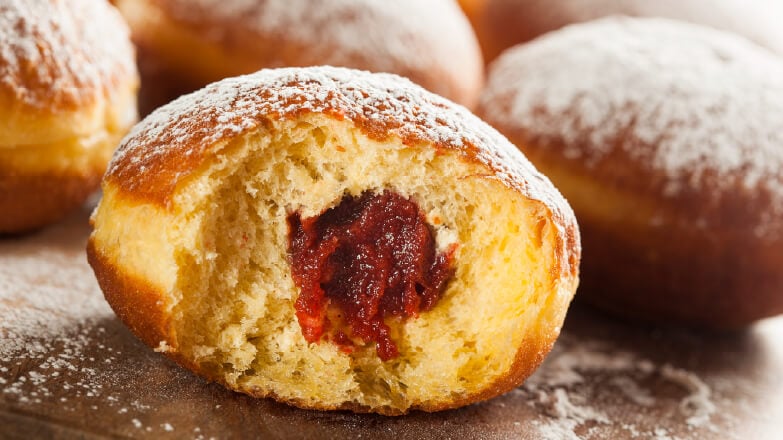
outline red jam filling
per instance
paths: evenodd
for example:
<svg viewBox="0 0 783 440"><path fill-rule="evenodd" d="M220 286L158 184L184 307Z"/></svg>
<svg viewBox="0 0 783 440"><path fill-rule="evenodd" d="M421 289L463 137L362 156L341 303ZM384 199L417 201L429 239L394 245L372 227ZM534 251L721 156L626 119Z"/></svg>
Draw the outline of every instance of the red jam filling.
<svg viewBox="0 0 783 440"><path fill-rule="evenodd" d="M304 219L297 212L288 216L289 236L289 252L293 278L300 292L295 304L296 314L305 339L311 343L326 338L350 353L354 341L375 342L377 355L385 361L395 358L399 353L384 319L417 317L420 311L430 310L437 303L454 271L452 265L456 244L444 253L437 254L433 233L424 216L415 203L393 192L385 191L379 195L367 191L359 197L346 196L338 206L327 210L320 215Z"/></svg>

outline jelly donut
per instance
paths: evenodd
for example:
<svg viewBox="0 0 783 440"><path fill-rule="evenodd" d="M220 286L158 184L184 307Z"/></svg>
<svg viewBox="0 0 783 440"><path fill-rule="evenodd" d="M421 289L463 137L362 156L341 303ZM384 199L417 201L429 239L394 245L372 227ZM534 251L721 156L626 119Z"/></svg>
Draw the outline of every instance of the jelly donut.
<svg viewBox="0 0 783 440"><path fill-rule="evenodd" d="M223 78L250 73L262 68L330 65L400 74L432 91L464 105L475 105L483 82L483 62L476 37L465 16L453 0L397 0L392 2L379 0L321 0L315 4L309 0L118 0L117 4L130 24L142 59L143 95L152 106L167 98L166 94L189 91ZM151 65L153 79L146 81L144 68ZM147 83L156 89L146 94Z"/></svg>
<svg viewBox="0 0 783 440"><path fill-rule="evenodd" d="M780 2L767 0L585 0L472 0L476 5L471 11L471 20L475 27L487 62L493 60L504 50L517 44L529 41L543 34L566 26L613 15L623 15L635 17L668 18L690 22L740 34L778 53L783 54L783 7Z"/></svg>
<svg viewBox="0 0 783 440"><path fill-rule="evenodd" d="M304 408L339 409L395 415L414 409L436 411L490 398L518 386L540 363L555 341L577 284L580 253L578 229L570 207L553 186L505 138L464 109L397 76L329 67L271 69L217 82L158 109L136 126L117 152L103 182L104 195L92 218L94 229L88 244L88 258L110 305L140 339L200 375L252 396L269 397Z"/></svg>
<svg viewBox="0 0 783 440"><path fill-rule="evenodd" d="M490 68L489 83L480 103L479 114L512 140L560 188L574 208L581 227L585 252L580 297L622 316L714 328L736 328L783 311L783 172L783 59L735 35L690 24L662 19L608 19L570 26L505 52Z"/></svg>
<svg viewBox="0 0 783 440"><path fill-rule="evenodd" d="M113 151L120 139L136 120L136 95L138 80L129 32L120 15L105 0L41 1L10 0L0 3L0 214L0 233L14 233L30 230L54 222L82 203L97 187Z"/></svg>

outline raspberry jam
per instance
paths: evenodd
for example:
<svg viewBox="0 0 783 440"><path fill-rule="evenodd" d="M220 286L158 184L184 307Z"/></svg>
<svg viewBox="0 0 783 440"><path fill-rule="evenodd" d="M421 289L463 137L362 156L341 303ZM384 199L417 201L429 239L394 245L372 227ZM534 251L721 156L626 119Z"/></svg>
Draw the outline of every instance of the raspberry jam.
<svg viewBox="0 0 783 440"><path fill-rule="evenodd" d="M395 358L399 353L384 319L392 317L409 318L435 307L454 271L452 266L456 245L452 245L445 253L437 254L433 233L422 212L414 202L390 191L379 194L365 192L359 197L345 196L339 205L316 216L304 219L297 212L288 216L289 252L293 279L300 292L295 304L297 318L305 338L310 343L329 338L345 351L351 351L354 341L375 342L377 355L384 361Z"/></svg>

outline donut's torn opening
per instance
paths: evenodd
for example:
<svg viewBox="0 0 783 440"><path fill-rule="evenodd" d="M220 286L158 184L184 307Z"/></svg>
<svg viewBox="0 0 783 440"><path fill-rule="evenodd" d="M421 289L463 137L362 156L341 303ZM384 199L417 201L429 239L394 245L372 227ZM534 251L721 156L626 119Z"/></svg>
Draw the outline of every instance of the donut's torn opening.
<svg viewBox="0 0 783 440"><path fill-rule="evenodd" d="M526 199L497 179L487 177L488 169L453 152L428 145L407 145L399 138L372 139L349 122L315 114L293 121L274 122L225 145L218 155L184 186L172 206L178 221L166 220L170 242L175 242L171 321L177 338L168 344L205 375L252 394L275 397L304 406L324 408L367 408L393 415L415 408L443 408L487 389L510 375L527 374L553 336L551 327L562 319L562 302L571 297L554 282L557 229L542 204ZM388 210L404 219L391 221L402 238L393 238L382 251L384 219L373 223L366 234L341 241L340 235L361 223L360 217L385 216ZM304 238L316 230L316 240L296 251L327 258L304 271L292 267L291 226ZM330 286L340 284L384 283L384 294L355 307L349 297L360 290ZM310 278L308 284L322 289L331 307L321 308L323 299L309 297L317 307L307 311L301 280ZM339 224L336 248L328 253L324 229ZM354 270L366 253L379 266L369 270ZM393 267L414 272L395 282L388 274ZM151 246L167 240L149 240L150 231L141 229L139 241ZM328 259L345 260L344 273L336 273ZM387 292L389 286L407 285L407 294ZM396 253L392 259L377 256L385 253Z"/></svg>
<svg viewBox="0 0 783 440"><path fill-rule="evenodd" d="M352 352L354 346L375 341L377 355L386 362L399 354L385 320L395 318L399 320L418 316L419 312L429 310L437 303L454 271L453 262L456 243L445 252L437 253L433 231L415 202L386 189L380 195L366 190L360 197L346 195L338 205L316 216L303 219L298 211L289 216L289 253L293 279L300 292L295 304L297 317L305 339L312 344L326 338L339 346L343 351Z"/></svg>

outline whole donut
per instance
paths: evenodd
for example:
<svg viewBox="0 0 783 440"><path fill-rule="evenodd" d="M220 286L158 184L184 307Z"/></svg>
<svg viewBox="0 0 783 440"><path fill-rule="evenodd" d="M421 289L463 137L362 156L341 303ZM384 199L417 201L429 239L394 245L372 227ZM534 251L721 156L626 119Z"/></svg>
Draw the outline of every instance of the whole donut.
<svg viewBox="0 0 783 440"><path fill-rule="evenodd" d="M390 2L383 0L323 0L316 3L306 0L118 0L117 4L129 22L142 59L142 74L149 70L152 78L148 82L160 96L195 89L213 81L270 67L328 65L341 66L380 72L390 72L405 76L429 90L468 106L475 104L483 82L483 62L475 35L464 15L453 0L402 0Z"/></svg>
<svg viewBox="0 0 783 440"><path fill-rule="evenodd" d="M533 39L542 34L573 24L613 15L623 15L635 17L653 17L668 18L691 22L738 33L778 53L783 55L783 3L772 0L549 0L472 0L476 5L473 9L472 19L478 35L486 61L491 61L507 48Z"/></svg>
<svg viewBox="0 0 783 440"><path fill-rule="evenodd" d="M136 120L136 97L138 78L128 29L118 12L104 0L76 0L68 1L46 0L9 0L0 3L0 214L0 233L20 232L36 228L55 221L80 204L96 189L111 155L119 140Z"/></svg>
<svg viewBox="0 0 783 440"><path fill-rule="evenodd" d="M103 183L104 196L95 212L87 255L106 298L118 315L143 341L194 371L238 391L314 409L345 409L394 415L415 409L438 411L494 397L519 385L541 362L556 339L578 281L579 235L573 212L557 190L499 133L464 109L397 76L329 67L266 69L253 74L219 81L158 109L138 124L117 152Z"/></svg>
<svg viewBox="0 0 783 440"><path fill-rule="evenodd" d="M575 209L583 233L584 253L581 297L623 316L706 327L733 328L783 312L783 173L783 60L735 35L690 24L662 19L609 18L565 28L505 52L490 68L489 83L480 103L479 114L513 141L541 169L550 176Z"/></svg>

